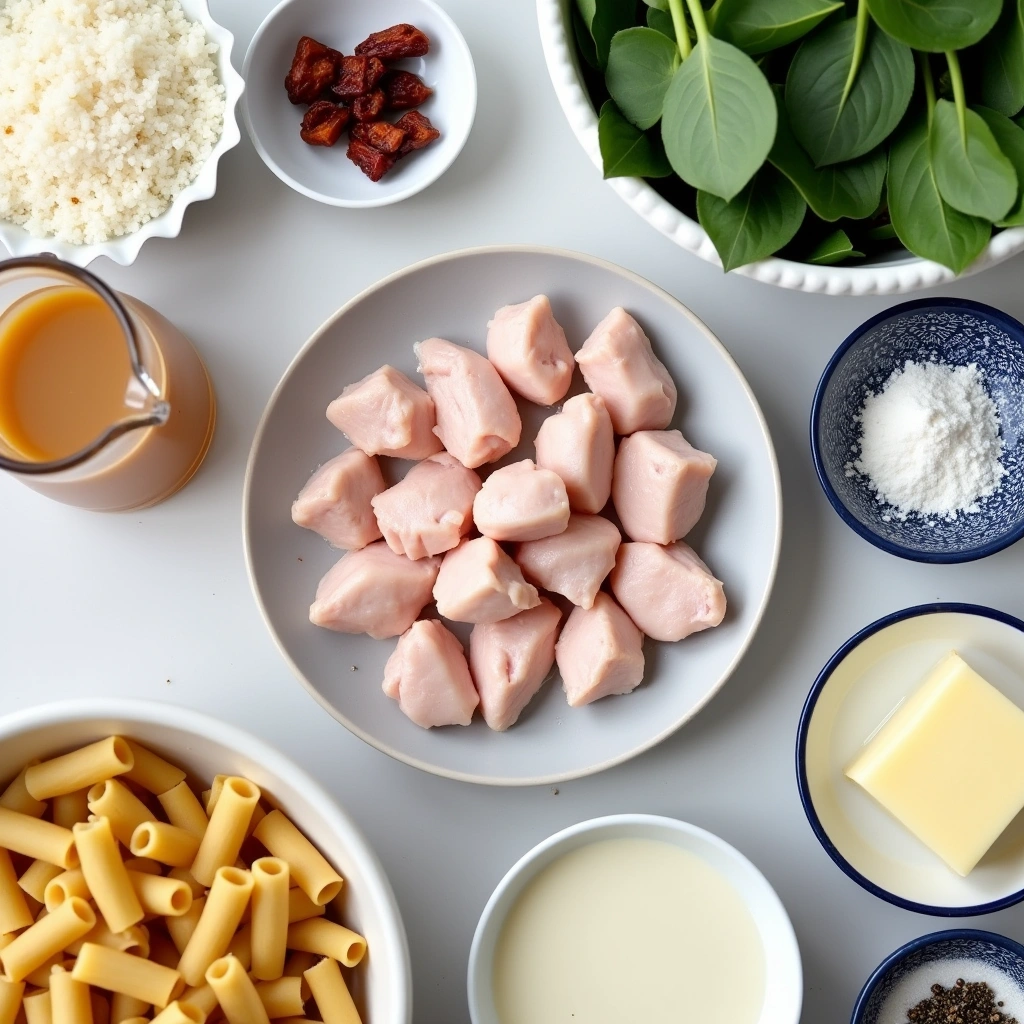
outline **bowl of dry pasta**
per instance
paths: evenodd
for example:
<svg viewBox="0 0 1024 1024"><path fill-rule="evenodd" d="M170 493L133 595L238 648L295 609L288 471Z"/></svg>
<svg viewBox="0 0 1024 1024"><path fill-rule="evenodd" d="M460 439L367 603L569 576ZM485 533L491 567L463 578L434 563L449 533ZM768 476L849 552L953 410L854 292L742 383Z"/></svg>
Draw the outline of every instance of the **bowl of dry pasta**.
<svg viewBox="0 0 1024 1024"><path fill-rule="evenodd" d="M0 1022L57 1020L71 1024L158 1022L162 1024L263 1024L289 1017L339 1024L410 1024L412 979L406 937L394 896L379 861L350 819L317 783L281 754L249 734L194 711L153 702L86 700L44 705L0 719Z"/></svg>

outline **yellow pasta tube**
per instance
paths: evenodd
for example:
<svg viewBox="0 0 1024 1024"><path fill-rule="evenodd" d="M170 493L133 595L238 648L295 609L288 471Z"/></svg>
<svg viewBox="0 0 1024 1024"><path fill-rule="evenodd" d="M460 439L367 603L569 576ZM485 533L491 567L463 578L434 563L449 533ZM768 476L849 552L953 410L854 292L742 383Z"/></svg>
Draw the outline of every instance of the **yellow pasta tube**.
<svg viewBox="0 0 1024 1024"><path fill-rule="evenodd" d="M41 860L35 860L18 880L18 886L39 903L45 903L45 889L49 882L64 872L61 867Z"/></svg>
<svg viewBox="0 0 1024 1024"><path fill-rule="evenodd" d="M0 961L7 976L14 981L20 981L54 955L64 950L74 941L84 935L96 925L96 916L86 900L73 897L20 934L10 945L0 951Z"/></svg>
<svg viewBox="0 0 1024 1024"><path fill-rule="evenodd" d="M222 867L217 870L199 921L180 958L178 969L187 984L193 986L201 985L208 967L226 952L250 899L253 883L252 874L233 867Z"/></svg>
<svg viewBox="0 0 1024 1024"><path fill-rule="evenodd" d="M303 1015L305 999L309 997L308 985L303 977L281 977L275 980L259 982L254 986L269 1018L274 1019L285 1017Z"/></svg>
<svg viewBox="0 0 1024 1024"><path fill-rule="evenodd" d="M214 961L206 971L206 981L213 989L229 1024L269 1024L269 1018L253 983L236 957L230 955Z"/></svg>
<svg viewBox="0 0 1024 1024"><path fill-rule="evenodd" d="M254 884L252 898L251 942L252 964L251 968L253 976L259 980L271 980L281 977L284 967L289 916L289 864L275 856L255 860L251 868Z"/></svg>
<svg viewBox="0 0 1024 1024"><path fill-rule="evenodd" d="M193 898L190 908L182 915L165 917L165 922L169 936L180 954L184 951L198 923L206 903L206 897Z"/></svg>
<svg viewBox="0 0 1024 1024"><path fill-rule="evenodd" d="M158 799L170 823L175 826L193 834L197 839L201 839L208 825L208 817L202 805L187 782L183 781L165 792L158 795Z"/></svg>
<svg viewBox="0 0 1024 1024"><path fill-rule="evenodd" d="M216 775L213 780L210 790L204 791L202 798L206 813L209 819L212 814L224 783L228 776L224 775Z"/></svg>
<svg viewBox="0 0 1024 1024"><path fill-rule="evenodd" d="M80 858L83 875L90 892L107 925L113 933L120 932L141 921L145 915L122 860L108 818L100 817L93 821L76 824L72 830Z"/></svg>
<svg viewBox="0 0 1024 1024"><path fill-rule="evenodd" d="M132 768L134 761L129 745L122 737L112 736L50 760L42 762L27 769L25 775L25 785L30 795L38 800L45 800L92 786L107 779L123 774Z"/></svg>
<svg viewBox="0 0 1024 1024"><path fill-rule="evenodd" d="M189 1004L201 1010L208 1017L218 1005L216 995L210 985L205 983L201 986L189 988L184 991L179 998L180 1002Z"/></svg>
<svg viewBox="0 0 1024 1024"><path fill-rule="evenodd" d="M33 917L22 890L19 886L13 865L7 850L0 848L0 934L7 934L30 926L33 922Z"/></svg>
<svg viewBox="0 0 1024 1024"><path fill-rule="evenodd" d="M290 926L288 930L288 948L314 953L337 960L346 967L354 967L361 961L366 951L366 943L363 937L339 924L322 919L310 919Z"/></svg>
<svg viewBox="0 0 1024 1024"><path fill-rule="evenodd" d="M188 870L180 868L174 868L167 873L167 877L173 878L180 881L184 881L189 886L192 891L194 899L204 895L208 889L197 882Z"/></svg>
<svg viewBox="0 0 1024 1024"><path fill-rule="evenodd" d="M307 970L304 975L325 1024L361 1024L361 1019L341 972L339 965L334 959L325 958L313 967Z"/></svg>
<svg viewBox="0 0 1024 1024"><path fill-rule="evenodd" d="M36 818L40 818L45 813L47 806L45 802L37 800L30 795L25 784L25 776L28 768L39 763L36 758L24 768L6 788L0 796L0 807Z"/></svg>
<svg viewBox="0 0 1024 1024"><path fill-rule="evenodd" d="M11 981L0 977L0 1024L14 1024L22 1005L22 999L26 983Z"/></svg>
<svg viewBox="0 0 1024 1024"><path fill-rule="evenodd" d="M24 997L23 1006L27 1024L53 1024L51 1004L51 995L48 989Z"/></svg>
<svg viewBox="0 0 1024 1024"><path fill-rule="evenodd" d="M251 965L252 956L251 943L251 925L246 924L237 931L229 943L227 954L234 955L248 972Z"/></svg>
<svg viewBox="0 0 1024 1024"><path fill-rule="evenodd" d="M260 796L260 790L252 783L240 777L227 777L190 871L199 883L212 886L214 875L218 868L234 864L243 843L253 810Z"/></svg>
<svg viewBox="0 0 1024 1024"><path fill-rule="evenodd" d="M191 889L186 883L157 875L133 871L128 871L127 876L144 912L164 917L173 917L186 913L191 906L193 901Z"/></svg>
<svg viewBox="0 0 1024 1024"><path fill-rule="evenodd" d="M146 805L118 780L109 779L92 787L88 790L88 806L93 815L107 817L115 838L128 848L134 831L145 822L155 821L155 817Z"/></svg>
<svg viewBox="0 0 1024 1024"><path fill-rule="evenodd" d="M154 875L163 875L163 866L155 861L146 858L138 857L133 857L125 860L124 863L127 870L139 872Z"/></svg>
<svg viewBox="0 0 1024 1024"><path fill-rule="evenodd" d="M200 846L200 838L191 832L171 824L155 821L148 821L139 825L130 838L129 848L135 856L148 858L168 866L186 868L192 865Z"/></svg>
<svg viewBox="0 0 1024 1024"><path fill-rule="evenodd" d="M74 824L88 820L89 815L88 800L88 788L84 788L55 797L52 801L52 819L54 823L68 829L72 828Z"/></svg>
<svg viewBox="0 0 1024 1024"><path fill-rule="evenodd" d="M288 923L296 923L314 917L324 916L326 912L326 906L313 903L301 888L289 889L288 900Z"/></svg>
<svg viewBox="0 0 1024 1024"><path fill-rule="evenodd" d="M47 910L51 912L72 896L76 896L86 899L90 899L91 895L81 868L62 872L52 879L45 888L43 901Z"/></svg>
<svg viewBox="0 0 1024 1024"><path fill-rule="evenodd" d="M132 1018L145 1017L151 1005L144 1001L115 991L111 996L110 1013L110 1024L122 1024Z"/></svg>
<svg viewBox="0 0 1024 1024"><path fill-rule="evenodd" d="M83 982L75 980L72 975L61 967L54 967L50 980L51 1009L54 1024L93 1024L93 1017L90 987Z"/></svg>
<svg viewBox="0 0 1024 1024"><path fill-rule="evenodd" d="M173 969L143 958L92 943L87 943L82 946L72 971L74 978L96 987L130 996L158 1007L163 1008L181 993L184 983L179 973Z"/></svg>
<svg viewBox="0 0 1024 1024"><path fill-rule="evenodd" d="M203 1024L207 1015L197 1007L181 1000L176 1000L170 1004L152 1019L154 1024L193 1024Z"/></svg>
<svg viewBox="0 0 1024 1024"><path fill-rule="evenodd" d="M51 823L5 808L0 808L0 847L10 851L58 865L67 869L78 867L79 863L72 831Z"/></svg>
<svg viewBox="0 0 1024 1024"><path fill-rule="evenodd" d="M98 920L96 926L85 935L67 947L66 951L69 955L77 956L82 946L87 942L126 952L130 952L147 959L150 953L150 941L148 929L143 925L134 925L122 932L112 933L103 920Z"/></svg>
<svg viewBox="0 0 1024 1024"><path fill-rule="evenodd" d="M324 857L282 812L275 810L265 816L254 831L254 835L274 856L285 860L301 888L314 903L322 906L334 899L342 889L343 879Z"/></svg>
<svg viewBox="0 0 1024 1024"><path fill-rule="evenodd" d="M185 780L186 774L183 770L168 762L133 740L126 741L133 755L133 765L126 774L125 777L155 795L162 794Z"/></svg>

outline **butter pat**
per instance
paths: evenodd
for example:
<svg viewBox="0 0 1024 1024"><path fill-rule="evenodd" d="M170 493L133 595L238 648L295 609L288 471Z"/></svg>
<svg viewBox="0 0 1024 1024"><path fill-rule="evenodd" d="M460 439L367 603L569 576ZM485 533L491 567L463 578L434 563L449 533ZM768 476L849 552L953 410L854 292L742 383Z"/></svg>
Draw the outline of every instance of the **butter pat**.
<svg viewBox="0 0 1024 1024"><path fill-rule="evenodd" d="M1024 805L1024 712L967 665L954 651L934 667L920 688L908 698L847 769L846 776L855 781L956 872L967 877Z"/></svg>

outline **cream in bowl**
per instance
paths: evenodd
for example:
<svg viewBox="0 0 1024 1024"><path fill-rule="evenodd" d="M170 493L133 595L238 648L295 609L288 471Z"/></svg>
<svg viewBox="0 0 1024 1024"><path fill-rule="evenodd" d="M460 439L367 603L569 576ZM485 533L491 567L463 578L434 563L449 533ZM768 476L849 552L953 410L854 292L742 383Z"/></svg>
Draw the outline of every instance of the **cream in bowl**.
<svg viewBox="0 0 1024 1024"><path fill-rule="evenodd" d="M802 990L799 950L785 910L765 879L749 861L717 837L677 820L645 815L621 815L580 823L546 840L515 865L495 890L480 920L470 953L469 1000L473 1024L552 1024L574 1019L600 1024L636 1019L653 1024L678 1020L681 1010L706 1024L794 1024L799 1018Z"/></svg>

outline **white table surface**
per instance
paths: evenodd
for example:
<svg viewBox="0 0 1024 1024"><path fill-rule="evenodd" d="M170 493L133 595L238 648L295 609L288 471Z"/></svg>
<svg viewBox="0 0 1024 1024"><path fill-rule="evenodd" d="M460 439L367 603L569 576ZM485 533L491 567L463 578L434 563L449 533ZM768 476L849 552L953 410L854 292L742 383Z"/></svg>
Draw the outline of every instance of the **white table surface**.
<svg viewBox="0 0 1024 1024"><path fill-rule="evenodd" d="M92 265L109 283L154 305L195 339L218 389L220 420L212 451L194 482L171 501L142 514L92 515L48 502L9 478L0 479L0 714L40 702L90 695L149 698L184 704L230 719L275 744L322 780L359 823L380 855L401 904L412 950L417 1024L461 1024L467 1020L464 968L477 917L497 880L524 851L555 830L591 816L632 810L676 816L714 831L751 857L775 886L794 920L807 972L804 1024L844 1024L866 975L898 944L945 925L881 903L843 875L823 853L804 819L794 780L793 745L799 710L818 669L847 636L882 614L922 601L965 599L1024 616L1024 544L973 566L925 566L897 560L860 541L831 511L814 477L807 439L807 417L815 383L829 355L850 329L896 300L831 298L786 292L723 273L680 250L639 219L606 187L570 132L545 73L532 1L442 0L469 40L481 82L476 125L465 151L447 175L425 193L389 209L350 212L321 206L290 191L264 167L247 139L223 161L217 197L188 210L181 238L148 242L135 265L122 270L103 260ZM243 470L257 419L275 383L304 339L344 301L385 274L445 250L491 243L538 243L589 252L637 271L678 296L709 324L735 356L762 403L778 449L785 494L785 537L777 586L759 635L736 674L708 709L655 751L604 774L552 788L499 790L445 781L400 764L350 736L294 681L263 626L246 581L240 526ZM1024 315L1020 260L946 289ZM235 65L273 0L212 0L213 14L236 34ZM1024 907L970 923L1024 939Z"/></svg>

